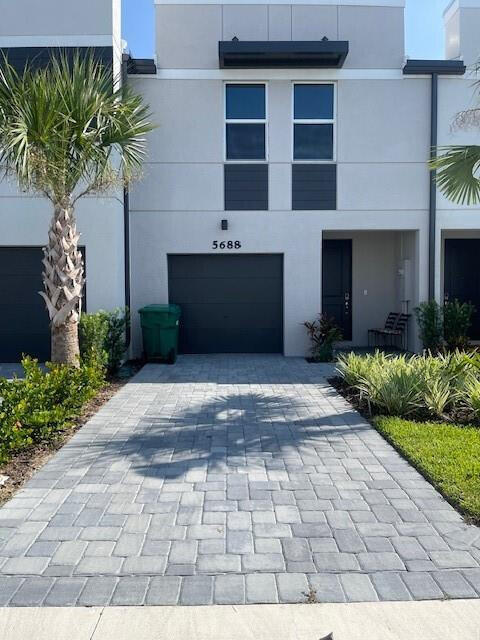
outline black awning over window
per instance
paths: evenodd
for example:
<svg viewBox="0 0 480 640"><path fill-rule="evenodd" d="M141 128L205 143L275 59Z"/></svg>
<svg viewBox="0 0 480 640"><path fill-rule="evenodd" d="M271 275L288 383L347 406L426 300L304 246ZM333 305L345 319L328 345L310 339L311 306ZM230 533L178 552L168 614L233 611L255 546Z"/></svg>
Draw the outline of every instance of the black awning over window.
<svg viewBox="0 0 480 640"><path fill-rule="evenodd" d="M342 68L349 50L349 41L331 41L327 40L317 41L219 41L219 68Z"/></svg>

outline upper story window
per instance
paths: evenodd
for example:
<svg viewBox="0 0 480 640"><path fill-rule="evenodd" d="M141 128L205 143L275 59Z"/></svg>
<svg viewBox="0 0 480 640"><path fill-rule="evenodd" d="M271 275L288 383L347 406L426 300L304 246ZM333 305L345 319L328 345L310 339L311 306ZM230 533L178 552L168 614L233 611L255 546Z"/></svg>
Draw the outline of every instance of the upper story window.
<svg viewBox="0 0 480 640"><path fill-rule="evenodd" d="M333 161L335 156L335 88L333 84L294 84L294 90L293 159L297 161Z"/></svg>
<svg viewBox="0 0 480 640"><path fill-rule="evenodd" d="M225 104L226 112L226 160L237 161L266 160L266 89L265 84L227 84Z"/></svg>

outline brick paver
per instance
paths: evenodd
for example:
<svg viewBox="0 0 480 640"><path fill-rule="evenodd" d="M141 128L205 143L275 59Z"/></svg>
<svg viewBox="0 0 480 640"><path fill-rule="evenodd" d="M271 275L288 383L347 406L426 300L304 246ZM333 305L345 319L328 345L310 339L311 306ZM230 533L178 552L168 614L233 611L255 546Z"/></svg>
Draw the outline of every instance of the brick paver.
<svg viewBox="0 0 480 640"><path fill-rule="evenodd" d="M330 602L480 597L480 528L464 523L460 515L342 398L325 381L332 368L277 356L182 356L174 367L148 365L104 407L0 512L0 605L23 606L113 605L286 603L313 600Z"/></svg>

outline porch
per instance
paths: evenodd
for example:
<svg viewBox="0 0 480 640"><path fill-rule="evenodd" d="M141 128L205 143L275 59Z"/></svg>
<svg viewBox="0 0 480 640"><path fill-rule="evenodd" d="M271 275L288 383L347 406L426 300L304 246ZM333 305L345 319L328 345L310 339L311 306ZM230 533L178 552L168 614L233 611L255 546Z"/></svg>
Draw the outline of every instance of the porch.
<svg viewBox="0 0 480 640"><path fill-rule="evenodd" d="M322 252L322 310L337 321L345 338L339 349L352 348L363 349L373 346L372 339L369 346L369 330L384 327L388 314L393 313L410 315L404 334L395 339L377 342L380 346L393 347L414 351L418 348L413 311L419 301L418 231L324 231L323 235Z"/></svg>

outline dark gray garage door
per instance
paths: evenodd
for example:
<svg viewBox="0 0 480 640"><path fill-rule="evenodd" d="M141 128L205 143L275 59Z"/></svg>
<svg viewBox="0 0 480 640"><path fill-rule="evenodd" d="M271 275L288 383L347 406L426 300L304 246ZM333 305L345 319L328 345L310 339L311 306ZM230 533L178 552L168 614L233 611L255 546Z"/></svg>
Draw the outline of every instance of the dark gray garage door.
<svg viewBox="0 0 480 640"><path fill-rule="evenodd" d="M180 352L186 353L283 353L283 257L279 255L203 255L177 255L168 257L169 275L169 302L179 304L182 309L182 316L180 336Z"/></svg>
<svg viewBox="0 0 480 640"><path fill-rule="evenodd" d="M0 247L0 362L16 362L22 357L22 353L34 356L42 362L50 358L50 339L49 320L44 301L38 293L43 289L42 282L42 259L43 255L41 247Z"/></svg>

